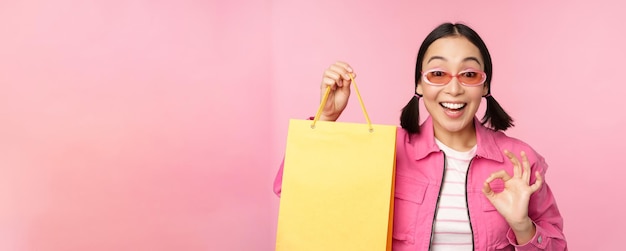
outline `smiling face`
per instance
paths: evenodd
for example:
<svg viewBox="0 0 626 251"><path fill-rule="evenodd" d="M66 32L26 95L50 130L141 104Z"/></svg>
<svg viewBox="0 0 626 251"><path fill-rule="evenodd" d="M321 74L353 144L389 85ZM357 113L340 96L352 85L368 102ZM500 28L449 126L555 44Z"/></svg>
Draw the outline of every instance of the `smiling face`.
<svg viewBox="0 0 626 251"><path fill-rule="evenodd" d="M447 135L474 133L474 127L473 120L481 101L481 98L488 93L488 89L485 84L473 86L462 85L457 76L453 77L450 82L444 85L432 85L425 82L424 79L420 79L416 89L417 93L422 94L425 106L432 118L436 136ZM424 72L435 69L455 75L465 71L484 71L484 62L477 47L464 37L460 36L447 36L439 39L432 43L427 50L422 63L422 72Z"/></svg>

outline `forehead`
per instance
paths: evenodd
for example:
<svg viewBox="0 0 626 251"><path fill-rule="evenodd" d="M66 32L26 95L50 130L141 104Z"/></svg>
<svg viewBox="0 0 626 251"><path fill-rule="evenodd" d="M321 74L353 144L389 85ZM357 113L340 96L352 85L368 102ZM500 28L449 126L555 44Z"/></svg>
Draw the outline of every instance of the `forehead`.
<svg viewBox="0 0 626 251"><path fill-rule="evenodd" d="M423 65L426 65L435 61L442 61L455 64L466 62L468 58L475 58L479 61L480 65L483 65L483 60L479 49L466 38L462 36L452 36L441 38L435 41L430 45L425 54Z"/></svg>

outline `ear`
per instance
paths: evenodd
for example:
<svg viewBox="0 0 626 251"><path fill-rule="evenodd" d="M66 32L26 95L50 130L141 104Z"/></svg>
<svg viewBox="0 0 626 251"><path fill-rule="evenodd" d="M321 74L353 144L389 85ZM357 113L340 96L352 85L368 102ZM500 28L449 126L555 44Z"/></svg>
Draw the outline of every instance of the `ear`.
<svg viewBox="0 0 626 251"><path fill-rule="evenodd" d="M484 97L485 96L489 93L489 89L488 85L485 84L483 87L483 92L482 96Z"/></svg>
<svg viewBox="0 0 626 251"><path fill-rule="evenodd" d="M421 96L423 95L423 93L422 84L420 84L418 83L415 91L417 91L415 92Z"/></svg>

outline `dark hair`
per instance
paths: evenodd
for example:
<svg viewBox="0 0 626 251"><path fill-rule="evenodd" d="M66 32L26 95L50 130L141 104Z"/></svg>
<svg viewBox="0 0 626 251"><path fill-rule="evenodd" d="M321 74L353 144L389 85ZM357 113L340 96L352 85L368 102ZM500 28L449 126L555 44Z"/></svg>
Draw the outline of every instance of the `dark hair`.
<svg viewBox="0 0 626 251"><path fill-rule="evenodd" d="M432 43L441 38L453 36L461 36L466 38L478 48L484 61L484 71L487 75L485 84L488 89L488 95L486 95L486 111L484 116L481 121L484 126L489 121L489 127L494 130L505 130L513 126L513 120L491 95L492 63L489 52L485 44L478 34L471 28L463 24L444 23L435 28L424 40L421 45L418 52L415 71L415 88L421 80L422 64L427 50ZM402 127L410 133L420 133L419 118L419 98L421 95L416 93L402 110L400 121Z"/></svg>

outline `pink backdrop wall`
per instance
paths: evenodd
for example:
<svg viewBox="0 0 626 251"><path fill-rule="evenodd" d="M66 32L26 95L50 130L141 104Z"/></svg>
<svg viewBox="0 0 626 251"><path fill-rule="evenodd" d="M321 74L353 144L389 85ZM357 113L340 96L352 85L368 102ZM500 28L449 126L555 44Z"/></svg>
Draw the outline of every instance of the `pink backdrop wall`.
<svg viewBox="0 0 626 251"><path fill-rule="evenodd" d="M269 145L270 97L269 4L265 1L116 1L30 0L0 2L0 112L0 250L108 251L113 250L235 250L269 250L273 243L270 191L271 171Z"/></svg>
<svg viewBox="0 0 626 251"><path fill-rule="evenodd" d="M317 108L319 81L324 68L336 60L349 61L358 72L358 83L374 123L398 125L399 111L412 94L415 53L425 34L442 21L462 21L476 28L489 45L495 65L493 94L516 120L517 127L508 134L524 139L546 157L551 166L547 179L556 194L564 219L571 250L609 250L617 245L623 230L621 178L624 174L620 156L626 137L622 130L626 116L618 105L625 91L620 74L626 53L622 48L626 38L619 33L625 20L616 1L573 1L554 3L497 1L488 5L465 1L398 2L328 1L118 1L29 0L0 2L0 245L0 250L273 250L279 201L271 192L271 184L284 150L288 119L309 117ZM345 121L364 121L354 101L341 119Z"/></svg>

